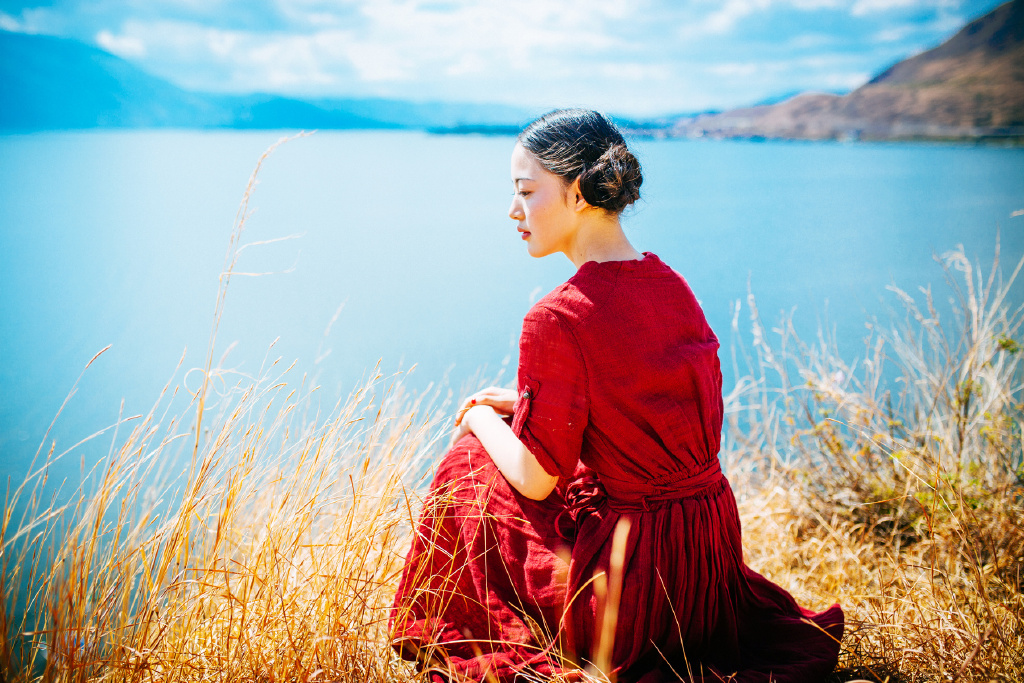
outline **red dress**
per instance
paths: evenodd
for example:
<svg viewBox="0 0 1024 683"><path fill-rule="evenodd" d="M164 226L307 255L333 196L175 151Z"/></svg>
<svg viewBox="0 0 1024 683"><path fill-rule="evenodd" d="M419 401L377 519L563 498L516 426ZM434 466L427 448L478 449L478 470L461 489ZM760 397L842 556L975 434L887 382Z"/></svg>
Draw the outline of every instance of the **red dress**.
<svg viewBox="0 0 1024 683"><path fill-rule="evenodd" d="M718 463L723 408L717 340L685 280L649 252L641 261L586 262L571 279L538 302L524 319L513 430L548 472L561 478L557 490L543 502L528 501L509 486L474 436L463 437L445 456L434 479L391 611L395 646L407 658L417 658L440 678L508 681L528 667L543 675L599 659L600 622L614 579L609 566L616 526L623 517L630 521L621 571L621 595L609 660L619 681L706 680L812 682L822 681L836 666L844 616L838 604L819 614L801 609L786 591L749 569L742 561L739 520L733 493Z"/></svg>

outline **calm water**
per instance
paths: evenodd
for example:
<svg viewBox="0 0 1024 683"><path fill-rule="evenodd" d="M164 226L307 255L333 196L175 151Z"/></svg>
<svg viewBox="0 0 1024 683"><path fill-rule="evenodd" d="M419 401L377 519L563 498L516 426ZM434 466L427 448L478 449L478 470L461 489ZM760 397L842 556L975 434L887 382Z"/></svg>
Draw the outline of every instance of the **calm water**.
<svg viewBox="0 0 1024 683"><path fill-rule="evenodd" d="M530 259L506 211L510 199L509 138L435 137L412 133L322 133L289 142L270 156L260 177L244 242L299 237L244 250L236 270L278 274L232 279L218 341L221 351L236 341L224 365L255 375L267 359L279 357L316 377L328 396L343 395L381 359L386 371L418 364L409 381L417 388L446 376L455 388L484 365L491 374L514 359L520 319L534 300L573 274L565 258ZM90 368L53 432L65 447L115 420L123 397L128 414L147 410L185 352L184 368L202 366L227 239L246 181L260 153L281 136L275 133L97 132L0 137L0 474L17 480L86 361L107 344L114 346ZM646 178L644 202L626 219L627 231L639 249L654 251L688 278L716 331L727 342L734 300L745 298L749 282L768 321L793 308L799 329L811 333L827 319L850 358L858 353L866 319L894 303L884 287L891 283L909 289L943 280L932 256L960 245L983 264L990 264L998 228L1006 263L1024 254L1024 218L1010 215L1024 206L1024 150L956 146L662 141L637 143ZM106 452L106 444L86 448L89 459Z"/></svg>

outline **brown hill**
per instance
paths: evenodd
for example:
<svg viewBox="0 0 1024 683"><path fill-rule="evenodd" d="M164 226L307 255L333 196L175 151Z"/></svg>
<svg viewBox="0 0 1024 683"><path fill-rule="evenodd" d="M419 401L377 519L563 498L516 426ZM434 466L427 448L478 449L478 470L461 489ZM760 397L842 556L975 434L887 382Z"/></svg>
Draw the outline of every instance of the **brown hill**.
<svg viewBox="0 0 1024 683"><path fill-rule="evenodd" d="M757 137L814 139L867 139L1024 137L1024 0L1013 0L972 22L943 44L892 66L861 87L844 96L805 93L778 104L738 109L718 114L681 118L665 132L674 136Z"/></svg>

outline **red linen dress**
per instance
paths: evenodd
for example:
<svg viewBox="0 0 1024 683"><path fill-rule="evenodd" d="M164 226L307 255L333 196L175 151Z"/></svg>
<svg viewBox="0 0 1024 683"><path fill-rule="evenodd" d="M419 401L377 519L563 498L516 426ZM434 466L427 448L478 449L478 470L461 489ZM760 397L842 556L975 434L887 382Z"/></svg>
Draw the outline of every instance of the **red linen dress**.
<svg viewBox="0 0 1024 683"><path fill-rule="evenodd" d="M546 676L597 659L605 603L609 601L613 536L621 518L630 520L621 567L621 595L609 660L619 681L675 680L821 682L836 666L844 616L838 604L819 614L801 609L787 592L744 565L735 497L717 462L723 410L717 340L685 280L650 252L640 261L586 262L571 279L538 302L525 317L520 343L518 393L511 428L560 485L546 501L531 501L511 489L474 435L466 436L450 449L438 467L405 567L391 616L395 647L442 679L510 680L527 669Z"/></svg>

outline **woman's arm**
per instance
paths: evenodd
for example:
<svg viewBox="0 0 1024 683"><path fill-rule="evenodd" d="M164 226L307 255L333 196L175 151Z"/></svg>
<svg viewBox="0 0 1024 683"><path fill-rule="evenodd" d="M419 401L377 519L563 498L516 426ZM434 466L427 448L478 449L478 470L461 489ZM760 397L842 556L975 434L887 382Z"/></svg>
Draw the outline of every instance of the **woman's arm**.
<svg viewBox="0 0 1024 683"><path fill-rule="evenodd" d="M559 478L549 474L540 464L534 455L515 435L507 423L489 405L475 405L464 414L459 431L471 431L477 436L499 470L510 484L521 494L533 500L543 500L553 491Z"/></svg>

